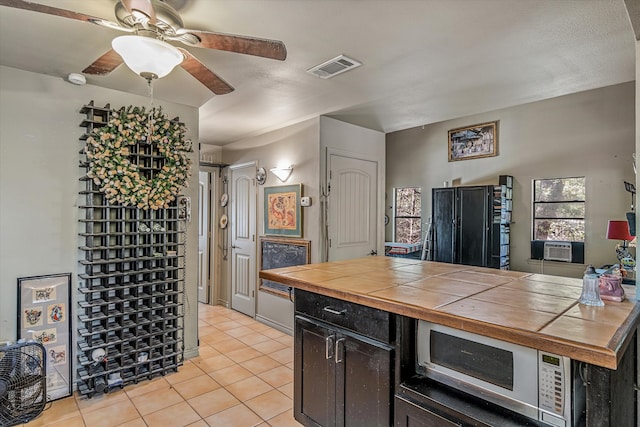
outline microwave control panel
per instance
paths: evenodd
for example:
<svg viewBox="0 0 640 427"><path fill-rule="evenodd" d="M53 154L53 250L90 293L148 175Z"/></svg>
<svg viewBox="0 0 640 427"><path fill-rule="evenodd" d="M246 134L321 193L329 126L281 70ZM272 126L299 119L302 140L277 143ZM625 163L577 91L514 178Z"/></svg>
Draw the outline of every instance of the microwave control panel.
<svg viewBox="0 0 640 427"><path fill-rule="evenodd" d="M567 380L567 372L565 372L565 365L563 358L559 356L545 352L539 351L538 356L539 406L541 410L550 412L552 414L557 415L557 418L541 412L541 420L555 426L565 426L565 388Z"/></svg>

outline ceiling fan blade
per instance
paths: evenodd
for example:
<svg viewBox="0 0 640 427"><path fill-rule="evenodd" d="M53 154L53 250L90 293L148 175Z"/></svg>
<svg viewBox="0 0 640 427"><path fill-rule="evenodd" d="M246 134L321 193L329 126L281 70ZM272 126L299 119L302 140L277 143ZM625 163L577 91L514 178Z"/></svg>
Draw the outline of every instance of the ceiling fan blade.
<svg viewBox="0 0 640 427"><path fill-rule="evenodd" d="M125 28L114 22L102 19L97 17L54 7L30 2L22 0L0 0L0 6L3 6L46 14L77 20L91 23L123 31L132 31L132 30Z"/></svg>
<svg viewBox="0 0 640 427"><path fill-rule="evenodd" d="M104 75L108 74L114 70L123 63L122 57L116 52L112 49L111 49L101 56L90 65L82 71L83 73L93 75Z"/></svg>
<svg viewBox="0 0 640 427"><path fill-rule="evenodd" d="M155 11L152 4L151 5L151 0L121 0L122 5L132 14L137 11L143 14L148 17L151 24L156 24L156 18Z"/></svg>
<svg viewBox="0 0 640 427"><path fill-rule="evenodd" d="M179 48L186 58L180 65L181 67L198 80L216 95L223 95L234 91L234 88L217 75L210 70L189 52L185 49Z"/></svg>
<svg viewBox="0 0 640 427"><path fill-rule="evenodd" d="M283 42L275 40L263 39L251 37L210 32L199 30L192 30L184 29L178 31L178 34L190 34L195 36L200 39L199 43L194 44L194 46L213 49L222 50L256 56L279 60L285 60L287 55L286 47Z"/></svg>

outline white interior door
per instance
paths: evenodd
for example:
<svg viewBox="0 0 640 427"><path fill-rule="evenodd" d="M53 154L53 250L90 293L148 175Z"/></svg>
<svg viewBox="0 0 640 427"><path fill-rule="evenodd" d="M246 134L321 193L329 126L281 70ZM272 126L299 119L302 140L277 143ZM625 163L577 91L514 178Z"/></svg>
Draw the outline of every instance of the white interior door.
<svg viewBox="0 0 640 427"><path fill-rule="evenodd" d="M255 300L257 267L256 258L256 185L255 180L256 166L254 162L248 164L244 164L230 167L231 173L230 186L230 215L229 222L231 241L230 249L231 259L231 304L232 308L252 317L255 317Z"/></svg>
<svg viewBox="0 0 640 427"><path fill-rule="evenodd" d="M209 224L210 200L209 193L210 195L210 174L207 172L199 171L199 178L198 201L198 292L198 301L204 303L209 303L209 244L210 229Z"/></svg>
<svg viewBox="0 0 640 427"><path fill-rule="evenodd" d="M362 257L377 252L377 246L377 173L377 162L331 153L328 160L330 192L328 199L328 214L329 260L332 261Z"/></svg>

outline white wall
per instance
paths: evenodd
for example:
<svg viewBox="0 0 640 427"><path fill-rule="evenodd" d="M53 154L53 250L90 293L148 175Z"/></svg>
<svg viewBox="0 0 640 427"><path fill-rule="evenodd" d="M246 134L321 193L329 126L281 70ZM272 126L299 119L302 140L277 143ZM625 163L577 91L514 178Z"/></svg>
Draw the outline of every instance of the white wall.
<svg viewBox="0 0 640 427"><path fill-rule="evenodd" d="M623 219L630 208L631 196L624 189L623 181L635 182L631 160L635 147L635 116L634 81L598 89L396 132L387 135L387 193L391 194L394 187L418 186L423 188L423 217L426 221L431 211L431 188L442 186L444 181L457 182L461 185L495 184L499 174L514 175L514 203L511 254L511 266L513 270L541 272L540 262L530 261L531 217L531 183L534 178L585 176L587 189L585 263L597 265L615 263L614 249L617 242L605 240L606 227L608 219ZM499 155L495 157L454 162L447 162L447 133L450 129L499 119ZM584 265L544 262L544 273L578 277L583 273ZM391 238L391 225L387 229L387 236Z"/></svg>
<svg viewBox="0 0 640 427"><path fill-rule="evenodd" d="M221 163L222 151L222 147L218 146L211 145L205 144L200 144L200 161L208 163Z"/></svg>
<svg viewBox="0 0 640 427"><path fill-rule="evenodd" d="M315 118L310 120L259 136L224 146L222 154L224 163L235 164L252 161L257 161L257 167L264 167L267 171L267 182L262 186L257 186L257 225L258 235L264 235L264 187L270 187L302 183L302 196L311 196L312 206L302 208L303 226L303 239L311 240L311 262L319 262L320 220L319 185L319 119ZM257 298L256 317L282 330L293 333L293 304L286 298L263 292L256 292ZM295 168L286 183L280 182L269 170L277 165L279 161L286 159ZM230 286L229 261L223 261L223 276L221 291L226 297L226 302L230 303ZM259 265L258 254L256 254L256 269Z"/></svg>
<svg viewBox="0 0 640 427"><path fill-rule="evenodd" d="M147 98L89 85L74 86L58 78L36 74L0 66L0 341L16 339L17 323L17 277L72 272L72 289L77 289L77 274L80 270L79 260L82 255L77 249L80 245L78 218L81 186L78 180L84 171L78 167L82 143L78 138L85 132L79 125L84 116L78 110L92 99L98 107L110 103L112 107L131 105L147 106L150 102ZM187 356L197 355L197 297L196 274L197 250L197 222L191 222L188 229L188 243L185 332L185 352ZM195 143L198 139L198 112L195 108L154 100L171 117L179 116L189 129L188 135ZM197 200L197 165L186 194ZM192 159L197 164L198 155L196 142ZM140 79L140 84L145 85L144 79Z"/></svg>
<svg viewBox="0 0 640 427"><path fill-rule="evenodd" d="M256 160L258 167L264 167L268 171L284 159L294 166L293 173L286 183L282 183L269 171L267 181L263 187L258 187L257 204L257 228L259 236L264 234L264 187L287 185L301 183L303 187L303 196L311 196L312 206L302 208L303 216L303 239L311 240L311 262L322 262L322 247L320 186L324 179L325 156L327 148L341 149L378 161L379 167L379 188L384 188L384 133L371 130L326 117L319 117L256 137L223 146L222 159L225 164L237 164ZM293 332L293 305L288 299L263 292L257 292L257 304L256 317L261 320L284 331ZM230 279L228 262L226 262L222 287L229 304ZM383 230L381 226L380 231L380 251L384 247ZM256 253L256 265L260 264ZM383 210L382 199L379 211Z"/></svg>
<svg viewBox="0 0 640 427"><path fill-rule="evenodd" d="M385 134L379 131L373 130L347 123L328 117L322 116L320 120L320 181L326 190L328 152L330 151L353 155L357 158L373 161L379 165L377 170L378 178L377 187L382 190L379 191L378 204L379 220L378 224L377 249L378 254L384 254L384 211L385 199L381 193L385 186L385 171L386 167L385 152Z"/></svg>

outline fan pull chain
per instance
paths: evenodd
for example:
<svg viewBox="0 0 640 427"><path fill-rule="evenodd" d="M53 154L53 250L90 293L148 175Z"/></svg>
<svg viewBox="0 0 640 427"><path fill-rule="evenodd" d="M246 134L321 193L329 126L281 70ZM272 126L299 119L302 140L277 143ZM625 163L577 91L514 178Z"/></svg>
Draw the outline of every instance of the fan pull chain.
<svg viewBox="0 0 640 427"><path fill-rule="evenodd" d="M148 128L147 143L150 144L152 143L153 125L153 114L154 108L153 89L152 78L147 78L148 86L148 94L150 101L149 111L148 118Z"/></svg>

